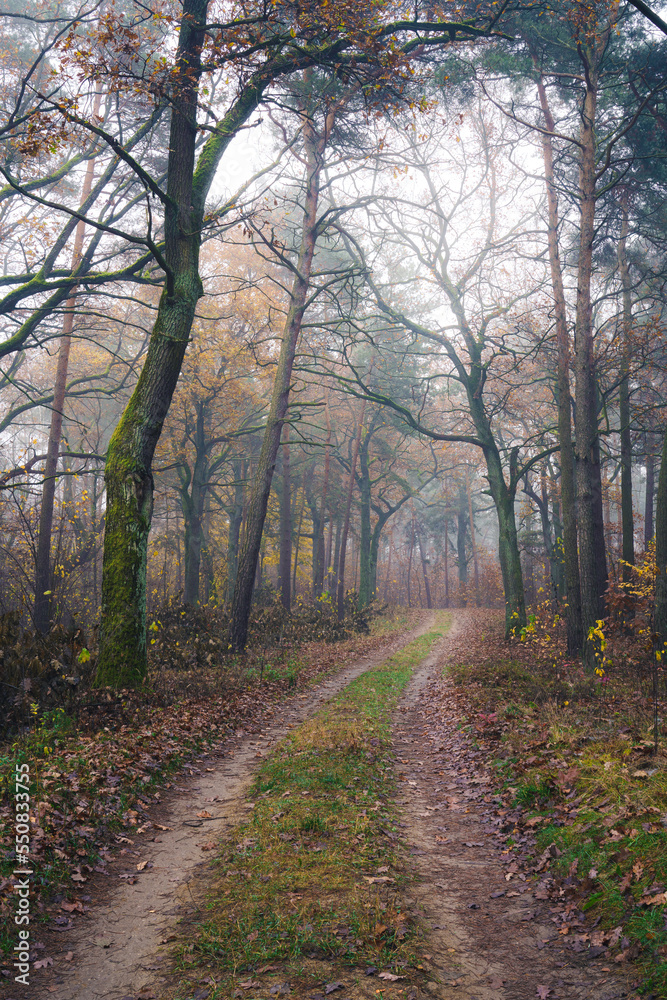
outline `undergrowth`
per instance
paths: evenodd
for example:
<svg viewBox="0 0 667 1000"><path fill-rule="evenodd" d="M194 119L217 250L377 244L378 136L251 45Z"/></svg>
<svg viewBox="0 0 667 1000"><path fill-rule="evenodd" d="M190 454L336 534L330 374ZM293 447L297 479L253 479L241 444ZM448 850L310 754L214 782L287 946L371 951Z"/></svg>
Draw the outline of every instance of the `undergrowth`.
<svg viewBox="0 0 667 1000"><path fill-rule="evenodd" d="M568 915L561 931L565 945L603 955L613 964L636 963L639 991L654 998L667 996L667 754L665 747L664 705L660 705L660 751L654 754L651 698L638 681L638 671L615 669L610 683L600 684L600 675L584 672L578 662L541 657L515 646L521 660L486 655L479 661L450 668L467 726L492 758L499 783L504 787L506 805L523 811L513 838L530 831L536 831L535 853L543 871L548 869L553 877L552 894L564 904Z"/></svg>

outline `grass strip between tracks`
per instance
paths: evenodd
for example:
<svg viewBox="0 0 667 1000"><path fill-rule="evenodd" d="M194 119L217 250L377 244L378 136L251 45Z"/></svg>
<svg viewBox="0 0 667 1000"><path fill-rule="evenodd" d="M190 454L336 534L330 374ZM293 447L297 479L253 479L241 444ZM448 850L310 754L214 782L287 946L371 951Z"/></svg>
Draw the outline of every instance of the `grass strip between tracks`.
<svg viewBox="0 0 667 1000"><path fill-rule="evenodd" d="M450 616L438 614L434 627L382 663L354 680L345 690L287 737L260 769L250 793L252 815L230 832L209 876L213 882L198 918L203 922L189 926L178 948L180 967L190 981L181 996L191 996L193 980L217 983L212 997L268 997L272 994L308 995L335 975L345 975L346 984L367 982L366 992L407 993L414 978L421 979L416 929L397 897L396 889L405 878L398 864L397 814L391 800L395 789L391 748L391 714L412 673L447 631ZM365 974L369 967L384 975L380 981Z"/></svg>

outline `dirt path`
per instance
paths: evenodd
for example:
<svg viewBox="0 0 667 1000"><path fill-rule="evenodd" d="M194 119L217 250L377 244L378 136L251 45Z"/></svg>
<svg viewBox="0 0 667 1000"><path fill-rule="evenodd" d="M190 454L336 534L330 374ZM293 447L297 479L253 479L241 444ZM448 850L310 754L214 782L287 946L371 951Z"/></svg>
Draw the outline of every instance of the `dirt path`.
<svg viewBox="0 0 667 1000"><path fill-rule="evenodd" d="M499 833L501 819L481 756L458 729L455 714L447 711L447 681L437 680L450 647L455 647L458 634L471 624L465 611L458 611L445 642L415 672L396 714L394 745L403 794L398 800L404 811L403 832L418 877L407 901L422 918L426 930L433 981L427 985L432 996L452 1000L533 1000L539 996L553 1000L609 1000L633 996L624 977L601 958L592 961L585 951L579 954L567 950L543 887L528 882Z"/></svg>
<svg viewBox="0 0 667 1000"><path fill-rule="evenodd" d="M221 753L202 756L180 781L179 795L174 797L160 817L165 832L130 836L120 863L111 868L117 883L101 893L105 901L99 906L92 898L87 912L55 942L48 943L48 953L55 961L42 975L31 974L30 999L51 997L55 1000L132 1000L160 977L161 968L168 965L167 957L162 958L160 946L169 940L178 919L188 912L187 882L209 858L201 849L238 821L245 808L244 797L259 759L285 735L288 729L302 722L324 702L369 668L384 661L388 656L431 627L435 616L426 612L420 626L393 639L373 655L353 662L306 694L296 696L277 708L271 723L258 737L241 734L231 743L227 740ZM196 814L206 811L213 818L202 820Z"/></svg>

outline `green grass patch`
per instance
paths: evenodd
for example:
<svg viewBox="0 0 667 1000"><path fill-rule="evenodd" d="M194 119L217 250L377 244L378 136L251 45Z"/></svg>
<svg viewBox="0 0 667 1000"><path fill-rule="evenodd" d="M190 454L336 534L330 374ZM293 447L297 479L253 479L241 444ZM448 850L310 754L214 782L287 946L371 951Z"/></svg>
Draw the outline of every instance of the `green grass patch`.
<svg viewBox="0 0 667 1000"><path fill-rule="evenodd" d="M294 988L313 986L325 976L323 962L354 966L375 965L405 976L410 966L418 965L416 932L395 891L403 879L397 856L396 816L390 799L395 789L390 748L391 714L413 671L447 630L448 616L440 615L436 628L409 643L381 665L364 673L312 718L296 729L261 767L250 794L254 806L250 818L233 831L214 864L215 887L206 895L204 922L189 930L178 952L181 970L209 968L219 984L214 997L230 997L241 980L252 981L265 965L280 965L281 982L288 975Z"/></svg>

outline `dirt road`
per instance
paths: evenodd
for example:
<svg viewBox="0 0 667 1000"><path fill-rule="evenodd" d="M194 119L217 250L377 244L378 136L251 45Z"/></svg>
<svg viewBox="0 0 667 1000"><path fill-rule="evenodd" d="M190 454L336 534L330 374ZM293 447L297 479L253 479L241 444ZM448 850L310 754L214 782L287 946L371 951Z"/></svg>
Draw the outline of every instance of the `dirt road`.
<svg viewBox="0 0 667 1000"><path fill-rule="evenodd" d="M404 794L397 799L404 812L404 838L418 878L409 901L423 918L434 979L430 985L431 995L447 1000L588 1000L616 1000L633 996L624 976L602 958L591 962L587 952L566 951L543 886L527 879L498 832L502 820L482 756L459 728L455 712L447 707L448 680L439 678L450 647L457 648L460 633L470 627L471 612L457 611L445 643L416 670L396 714L394 734L396 765Z"/></svg>
<svg viewBox="0 0 667 1000"><path fill-rule="evenodd" d="M394 749L400 784L398 802L403 811L401 830L408 861L417 877L404 901L422 921L426 935L427 995L448 1000L617 1000L634 996L618 970L564 950L544 888L527 878L497 835L499 806L481 756L460 729L453 708L447 708L447 681L439 677L448 655L460 655L460 636L470 625L470 612L454 612L452 630L415 672L395 716ZM60 951L48 944L55 963L31 985L30 998L65 1000L132 1000L140 996L161 996L161 971L168 972L167 944L180 917L193 912L187 886L211 857L201 849L241 818L249 805L244 799L257 764L293 726L303 721L357 676L430 628L434 617L426 612L419 627L395 639L370 657L357 661L309 692L286 701L260 735L239 735L218 754L199 758L159 818L167 829L157 835L132 836L100 902L92 899L87 913L63 936Z"/></svg>
<svg viewBox="0 0 667 1000"><path fill-rule="evenodd" d="M337 693L358 676L431 627L433 615L425 612L420 626L393 639L373 655L354 662L307 693L290 699L277 709L270 725L259 735L240 734L233 742L226 741L221 753L202 756L179 782L180 789L159 815L164 832L129 836L120 865L113 865L108 887L103 887L101 905L92 897L87 914L78 919L73 930L62 934L62 947L54 951L60 941L48 942L48 953L55 961L42 973L31 973L30 998L61 1000L113 1000L134 996L157 979L168 958L162 956L177 921L188 910L187 881L209 861L201 847L235 824L244 813L244 797L258 763L291 728L312 715L322 703ZM196 814L207 811L213 818L202 820ZM18 991L10 1000L26 1000Z"/></svg>

